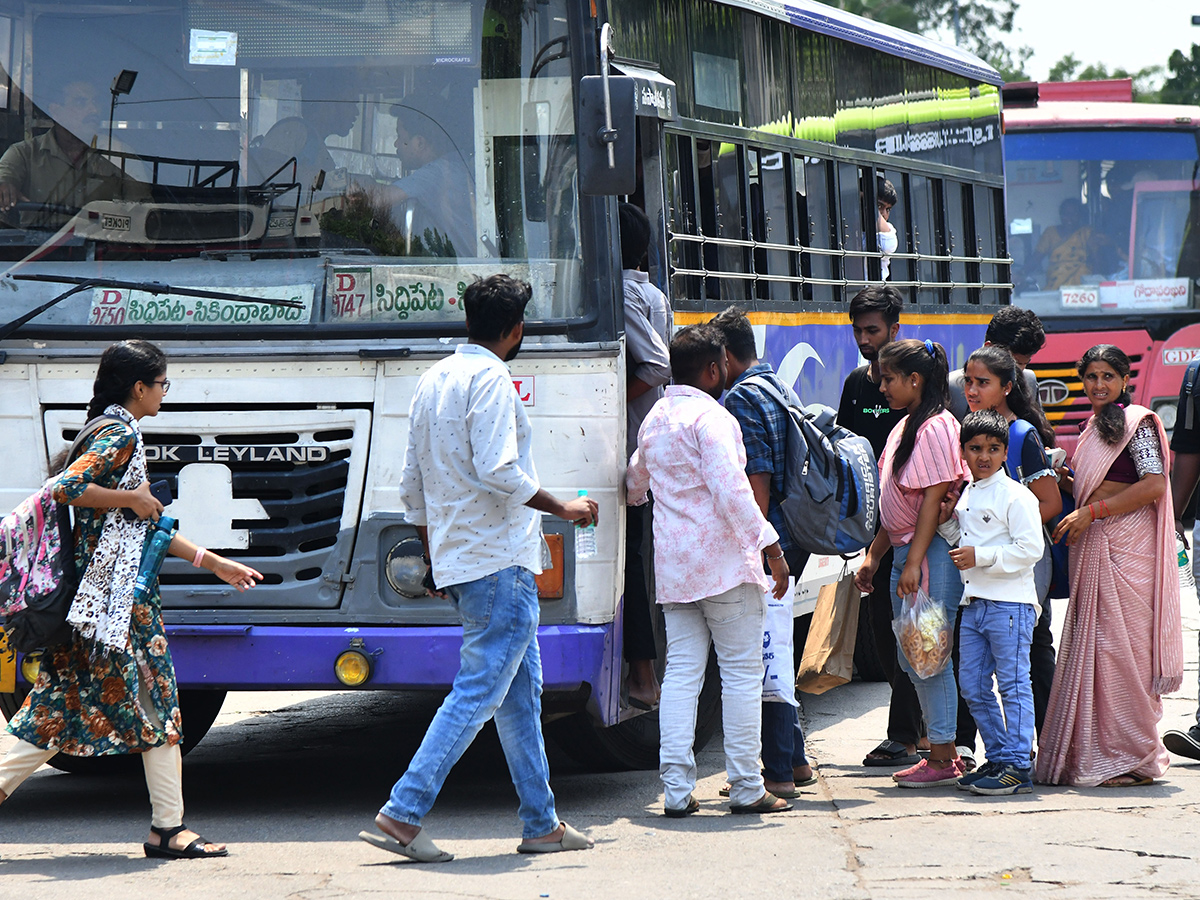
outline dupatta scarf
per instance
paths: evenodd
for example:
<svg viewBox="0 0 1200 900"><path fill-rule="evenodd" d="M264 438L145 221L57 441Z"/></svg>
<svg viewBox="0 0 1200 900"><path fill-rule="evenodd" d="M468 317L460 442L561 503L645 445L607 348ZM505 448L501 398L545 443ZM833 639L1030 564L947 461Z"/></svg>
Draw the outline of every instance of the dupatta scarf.
<svg viewBox="0 0 1200 900"><path fill-rule="evenodd" d="M1170 484L1155 504L1093 522L1070 550L1070 602L1037 762L1038 781L1091 785L1131 771L1154 777L1164 773L1169 759L1156 730L1162 711L1160 695L1180 688L1183 674L1183 647ZM1081 507L1097 487L1147 416L1157 430L1166 468L1168 440L1160 420L1143 406L1125 408L1125 434L1116 446L1105 443L1091 420L1075 452L1075 495Z"/></svg>

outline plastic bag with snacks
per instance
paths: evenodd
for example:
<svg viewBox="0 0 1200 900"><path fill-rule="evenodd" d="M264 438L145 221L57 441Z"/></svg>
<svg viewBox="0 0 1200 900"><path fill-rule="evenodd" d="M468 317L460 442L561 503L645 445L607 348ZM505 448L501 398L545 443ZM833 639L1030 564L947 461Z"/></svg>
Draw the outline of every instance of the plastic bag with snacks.
<svg viewBox="0 0 1200 900"><path fill-rule="evenodd" d="M916 593L905 598L900 613L892 624L899 646L917 676L923 680L940 674L951 661L954 636L954 620L948 617L942 604L933 600L919 587Z"/></svg>

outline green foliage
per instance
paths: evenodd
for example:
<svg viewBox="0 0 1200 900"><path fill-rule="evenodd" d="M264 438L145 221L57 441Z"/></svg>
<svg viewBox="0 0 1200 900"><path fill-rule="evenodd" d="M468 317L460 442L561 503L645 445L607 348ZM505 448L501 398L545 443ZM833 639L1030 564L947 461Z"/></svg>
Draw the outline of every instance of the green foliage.
<svg viewBox="0 0 1200 900"><path fill-rule="evenodd" d="M1147 66L1133 73L1119 66L1111 70L1103 62L1084 65L1074 54L1068 53L1051 67L1047 81L1055 82L1130 78L1133 82L1133 99L1139 102L1160 102L1160 93L1157 85L1163 74L1163 66ZM1177 55L1182 55L1177 50L1172 59Z"/></svg>
<svg viewBox="0 0 1200 900"><path fill-rule="evenodd" d="M1163 83L1160 95L1162 103L1195 104L1200 103L1200 45L1193 44L1187 56L1183 51L1177 50L1172 53L1168 61L1168 67L1170 74Z"/></svg>
<svg viewBox="0 0 1200 900"><path fill-rule="evenodd" d="M368 248L374 253L383 256L436 257L452 257L456 255L449 237L426 227L421 236L413 235L411 242L406 242L401 230L394 221L389 206L365 191L357 190L346 194L342 208L329 210L319 216L321 231L348 239L355 245Z"/></svg>

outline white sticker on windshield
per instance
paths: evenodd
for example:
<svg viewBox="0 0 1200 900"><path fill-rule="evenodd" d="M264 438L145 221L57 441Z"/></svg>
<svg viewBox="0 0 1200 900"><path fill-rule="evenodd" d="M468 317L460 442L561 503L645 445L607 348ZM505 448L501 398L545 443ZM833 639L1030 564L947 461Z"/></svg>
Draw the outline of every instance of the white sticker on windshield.
<svg viewBox="0 0 1200 900"><path fill-rule="evenodd" d="M262 326L306 325L312 318L314 289L312 283L283 286L254 286L231 288L224 286L188 286L196 289L225 292L251 297L291 300L302 304L302 308L166 294L153 295L140 291L121 288L94 288L88 324L101 326L142 325L226 327L239 325Z"/></svg>
<svg viewBox="0 0 1200 900"><path fill-rule="evenodd" d="M189 63L195 65L232 66L236 65L237 40L237 32L213 31L191 28L189 46Z"/></svg>

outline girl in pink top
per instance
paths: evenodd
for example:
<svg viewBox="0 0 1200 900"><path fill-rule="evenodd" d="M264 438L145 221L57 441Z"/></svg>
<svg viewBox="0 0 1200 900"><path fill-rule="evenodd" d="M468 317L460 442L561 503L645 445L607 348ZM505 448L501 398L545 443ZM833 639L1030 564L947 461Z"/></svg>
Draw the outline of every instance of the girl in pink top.
<svg viewBox="0 0 1200 900"><path fill-rule="evenodd" d="M934 342L909 339L888 344L880 351L881 389L892 409L906 409L909 414L892 429L880 460L880 513L883 527L871 545L855 580L860 590L868 591L877 568L890 543L895 552L891 581L893 613L898 616L906 597L922 587L930 597L943 603L949 621L953 621L962 595L962 583L949 555L950 547L937 533L940 505L950 487L957 487L966 472L960 453L958 421L946 410L948 365L944 349ZM900 649L898 662L911 678L926 721L931 750L929 758L892 776L900 787L917 788L956 783L965 771L955 749L958 697L952 666L927 680L918 677Z"/></svg>

